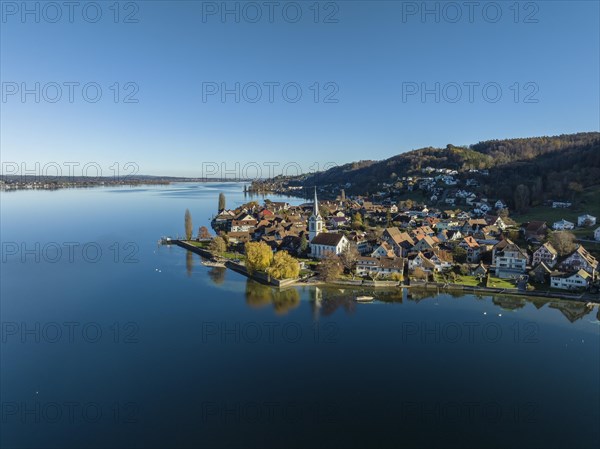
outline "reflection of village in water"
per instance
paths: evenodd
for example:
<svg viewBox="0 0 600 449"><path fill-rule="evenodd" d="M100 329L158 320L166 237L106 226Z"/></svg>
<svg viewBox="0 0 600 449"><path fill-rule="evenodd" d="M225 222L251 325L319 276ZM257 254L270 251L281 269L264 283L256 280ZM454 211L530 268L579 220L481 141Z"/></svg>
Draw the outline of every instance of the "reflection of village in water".
<svg viewBox="0 0 600 449"><path fill-rule="evenodd" d="M255 308L272 306L277 314L283 315L296 308L300 305L301 291L308 294L314 319L320 316L330 316L339 309L351 314L356 311L357 304L355 300L357 292L347 288L323 287L291 287L283 289L279 289L247 279L245 293L248 306ZM571 323L588 316L592 319L595 315L596 322L600 323L600 306L592 307L583 302L551 299L535 297L518 297L502 295L494 296L473 294L469 294L481 300L491 297L493 304L505 310L511 311L521 309L528 303L532 303L537 310L545 306L558 311ZM379 301L391 303L402 303L407 300L417 303L426 300L437 300L438 293L426 290L416 289L395 290L378 290L370 293ZM216 285L222 285L225 281L227 268L221 267L212 267L207 273L212 282ZM186 267L187 275L191 277L195 264L195 256L191 251L186 251ZM466 295L460 291L445 291L440 293L457 299Z"/></svg>

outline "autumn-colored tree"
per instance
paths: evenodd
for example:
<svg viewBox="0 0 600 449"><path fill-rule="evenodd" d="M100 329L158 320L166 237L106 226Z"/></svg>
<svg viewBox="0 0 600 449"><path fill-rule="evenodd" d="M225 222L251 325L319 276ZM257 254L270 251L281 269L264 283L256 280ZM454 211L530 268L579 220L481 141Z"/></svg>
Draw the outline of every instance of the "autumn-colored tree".
<svg viewBox="0 0 600 449"><path fill-rule="evenodd" d="M328 282L332 281L336 279L341 275L342 271L342 265L339 257L335 253L331 252L327 252L321 260L317 267L318 277L322 280Z"/></svg>
<svg viewBox="0 0 600 449"><path fill-rule="evenodd" d="M403 280L403 274L398 272L395 272L391 274L390 277L392 280L397 281L399 282Z"/></svg>
<svg viewBox="0 0 600 449"><path fill-rule="evenodd" d="M222 237L218 236L214 238L213 238L210 243L209 245L209 249L216 254L220 255L224 253L227 249L227 245L225 241Z"/></svg>
<svg viewBox="0 0 600 449"><path fill-rule="evenodd" d="M205 226L201 226L198 231L198 239L201 240L205 240L210 238L211 236L209 231L207 227Z"/></svg>
<svg viewBox="0 0 600 449"><path fill-rule="evenodd" d="M577 244L575 242L576 238L574 234L566 231L559 231L557 232L553 232L550 237L550 241L552 245L557 251L560 256L564 256L572 252L577 248Z"/></svg>
<svg viewBox="0 0 600 449"><path fill-rule="evenodd" d="M290 255L285 251L279 251L274 256L270 267L265 270L269 275L277 279L282 279L297 278L300 271L300 266L297 260Z"/></svg>
<svg viewBox="0 0 600 449"><path fill-rule="evenodd" d="M186 209L185 214L185 230L186 240L191 240L193 231L193 227L191 214L189 210L190 209Z"/></svg>
<svg viewBox="0 0 600 449"><path fill-rule="evenodd" d="M273 253L269 245L264 242L249 242L245 244L246 262L246 267L249 273L252 273L256 271L265 271L270 266L273 259Z"/></svg>
<svg viewBox="0 0 600 449"><path fill-rule="evenodd" d="M422 268L418 267L416 267L413 272L413 277L416 279L422 280L426 280L428 279L428 275Z"/></svg>
<svg viewBox="0 0 600 449"><path fill-rule="evenodd" d="M356 230L362 228L363 224L363 220L361 215L357 212L353 217L352 222L352 228Z"/></svg>

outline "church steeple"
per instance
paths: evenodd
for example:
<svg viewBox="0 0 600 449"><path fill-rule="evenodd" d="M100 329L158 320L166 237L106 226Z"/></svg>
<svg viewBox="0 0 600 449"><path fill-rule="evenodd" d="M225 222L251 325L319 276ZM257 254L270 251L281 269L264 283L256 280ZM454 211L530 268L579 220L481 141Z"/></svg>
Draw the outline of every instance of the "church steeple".
<svg viewBox="0 0 600 449"><path fill-rule="evenodd" d="M318 218L320 215L320 213L318 203L316 187L315 185L314 194L314 204L313 215L317 216Z"/></svg>
<svg viewBox="0 0 600 449"><path fill-rule="evenodd" d="M309 242L311 242L317 235L323 231L323 219L320 214L317 196L316 186L315 185L314 198L314 206L313 213L309 219Z"/></svg>

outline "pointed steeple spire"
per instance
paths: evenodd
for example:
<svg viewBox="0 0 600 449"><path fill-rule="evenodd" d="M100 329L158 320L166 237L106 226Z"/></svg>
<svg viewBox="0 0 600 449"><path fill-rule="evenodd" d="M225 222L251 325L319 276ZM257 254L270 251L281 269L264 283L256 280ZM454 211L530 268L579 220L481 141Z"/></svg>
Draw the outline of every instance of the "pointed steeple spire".
<svg viewBox="0 0 600 449"><path fill-rule="evenodd" d="M320 216L319 208L318 203L316 186L315 185L314 192L314 214L316 217Z"/></svg>

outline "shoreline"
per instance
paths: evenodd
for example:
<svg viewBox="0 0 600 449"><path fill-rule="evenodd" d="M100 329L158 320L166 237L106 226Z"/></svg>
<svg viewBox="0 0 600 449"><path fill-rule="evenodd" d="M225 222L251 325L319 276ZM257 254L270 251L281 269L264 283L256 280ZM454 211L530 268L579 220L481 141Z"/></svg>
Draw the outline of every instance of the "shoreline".
<svg viewBox="0 0 600 449"><path fill-rule="evenodd" d="M407 285L394 281L366 281L362 280L325 282L311 277L307 279L295 279L279 280L271 278L263 273L248 273L244 265L237 264L229 260L224 260L225 267L257 282L277 288L300 287L313 286L317 287L348 288L357 290L372 289L382 289L395 290L410 289L443 292L461 292L465 294L487 294L528 298L555 299L585 303L600 304L600 295L589 295L585 293L577 295L567 293L549 292L522 291L515 289L508 289L466 286L457 284L443 284L432 282L418 282ZM190 244L185 241L173 239L169 244L173 244L213 261L222 261L209 251Z"/></svg>

